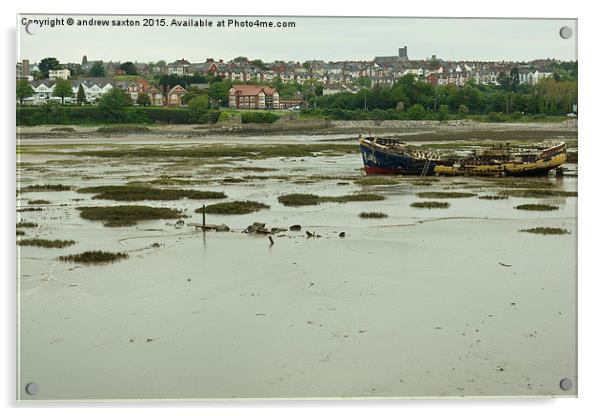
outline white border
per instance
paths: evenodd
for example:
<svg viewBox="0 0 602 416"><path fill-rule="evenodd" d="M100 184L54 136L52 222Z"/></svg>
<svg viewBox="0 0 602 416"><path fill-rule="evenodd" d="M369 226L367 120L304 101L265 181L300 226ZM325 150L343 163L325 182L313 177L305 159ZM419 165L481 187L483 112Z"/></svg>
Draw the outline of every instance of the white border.
<svg viewBox="0 0 602 416"><path fill-rule="evenodd" d="M5 272L2 278L2 304L4 311L2 322L3 341L0 346L3 360L1 385L2 403L8 414L30 414L41 410L48 414L103 414L110 411L116 415L137 413L147 415L171 413L186 414L237 414L243 411L252 415L281 414L340 414L351 415L372 412L383 414L444 412L449 415L526 413L556 415L597 413L600 381L600 326L598 320L602 295L599 266L600 222L596 203L601 189L597 172L602 165L601 136L599 125L602 73L598 40L602 38L600 16L593 3L548 0L541 3L511 0L485 2L481 0L411 2L391 4L381 2L352 4L348 2L332 3L316 0L290 1L283 0L210 2L188 1L169 2L150 0L137 4L120 0L104 0L97 2L82 2L30 0L26 2L2 2L3 33L2 78L4 89L1 114L3 130L1 171L5 198L0 206L3 229L2 258ZM15 403L15 246L14 241L15 205L15 127L14 102L15 24L17 12L28 13L54 13L177 14L324 15L470 17L538 17L579 19L580 102L579 133L580 138L579 221L579 399L425 400L383 401L249 401L184 403L162 402L88 405L77 403L67 405L47 404L42 408Z"/></svg>

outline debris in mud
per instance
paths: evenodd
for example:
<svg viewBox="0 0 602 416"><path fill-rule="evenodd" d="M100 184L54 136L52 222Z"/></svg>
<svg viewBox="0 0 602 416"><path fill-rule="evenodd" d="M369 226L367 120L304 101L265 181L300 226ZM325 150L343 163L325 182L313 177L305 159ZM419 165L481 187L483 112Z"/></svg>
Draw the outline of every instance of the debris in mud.
<svg viewBox="0 0 602 416"><path fill-rule="evenodd" d="M247 227L243 232L243 233L254 234L270 234L271 232L270 230L266 228L266 224L264 223L255 222Z"/></svg>
<svg viewBox="0 0 602 416"><path fill-rule="evenodd" d="M339 234L339 238L344 238L346 237L346 233L344 232L340 232Z"/></svg>
<svg viewBox="0 0 602 416"><path fill-rule="evenodd" d="M292 231L301 231L302 229L301 225L296 224L298 225L293 225L289 227L289 230Z"/></svg>
<svg viewBox="0 0 602 416"><path fill-rule="evenodd" d="M206 224L204 225L197 222L190 222L187 224L191 227L193 227L198 230L212 231L221 232L226 232L230 231L230 227L229 227L225 224Z"/></svg>
<svg viewBox="0 0 602 416"><path fill-rule="evenodd" d="M86 263L91 264L95 264L113 262L124 259L126 259L130 256L124 252L91 251L87 251L82 253L78 254L64 256L60 256L59 260L67 262Z"/></svg>
<svg viewBox="0 0 602 416"><path fill-rule="evenodd" d="M75 129L71 127L57 127L50 129L50 132L75 132Z"/></svg>
<svg viewBox="0 0 602 416"><path fill-rule="evenodd" d="M309 238L321 238L321 235L317 234L314 230L314 232L306 231L306 237Z"/></svg>
<svg viewBox="0 0 602 416"><path fill-rule="evenodd" d="M206 206L204 209L206 214L233 215L242 215L251 213L270 208L269 205L254 201L250 201L236 201L220 203ZM197 213L202 213L204 208L199 208L194 211Z"/></svg>
<svg viewBox="0 0 602 416"><path fill-rule="evenodd" d="M499 262L499 266L500 265L504 267L511 267L511 266L510 264L506 264L501 262Z"/></svg>

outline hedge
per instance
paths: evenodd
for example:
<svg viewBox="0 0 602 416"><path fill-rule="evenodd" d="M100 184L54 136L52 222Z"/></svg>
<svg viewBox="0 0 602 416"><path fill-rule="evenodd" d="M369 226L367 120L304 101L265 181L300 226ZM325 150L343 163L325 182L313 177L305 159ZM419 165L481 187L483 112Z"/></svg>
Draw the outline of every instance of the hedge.
<svg viewBox="0 0 602 416"><path fill-rule="evenodd" d="M184 124L216 122L219 117L220 111L209 111L200 116L195 117L189 109L183 108L139 107L127 107L122 117L118 120L106 114L98 106L72 106L44 105L42 106L19 106L16 110L17 125L30 126L44 124L102 124L125 123L150 124L154 123L173 124Z"/></svg>
<svg viewBox="0 0 602 416"><path fill-rule="evenodd" d="M241 121L244 125L244 123L272 123L276 121L279 117L277 114L269 112L253 111L248 112L243 112L241 115Z"/></svg>

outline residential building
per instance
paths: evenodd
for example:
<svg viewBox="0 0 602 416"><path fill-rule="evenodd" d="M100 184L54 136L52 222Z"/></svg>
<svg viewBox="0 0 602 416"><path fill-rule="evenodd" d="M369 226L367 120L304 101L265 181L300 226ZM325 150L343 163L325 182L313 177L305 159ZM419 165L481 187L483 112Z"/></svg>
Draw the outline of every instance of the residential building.
<svg viewBox="0 0 602 416"><path fill-rule="evenodd" d="M181 85L177 85L170 89L167 95L167 106L174 107L179 107L183 106L182 99L183 95L187 93L187 92Z"/></svg>
<svg viewBox="0 0 602 416"><path fill-rule="evenodd" d="M57 69L55 70L49 70L49 79L54 80L59 79L66 80L70 77L70 73L69 69Z"/></svg>
<svg viewBox="0 0 602 416"><path fill-rule="evenodd" d="M280 101L278 92L274 89L270 87L257 85L246 85L234 84L229 91L229 101L228 103L230 108L245 109L280 109Z"/></svg>
<svg viewBox="0 0 602 416"><path fill-rule="evenodd" d="M162 91L155 87L150 87L150 88L146 90L146 92L149 96L150 100L152 106L163 106L164 104L164 97Z"/></svg>

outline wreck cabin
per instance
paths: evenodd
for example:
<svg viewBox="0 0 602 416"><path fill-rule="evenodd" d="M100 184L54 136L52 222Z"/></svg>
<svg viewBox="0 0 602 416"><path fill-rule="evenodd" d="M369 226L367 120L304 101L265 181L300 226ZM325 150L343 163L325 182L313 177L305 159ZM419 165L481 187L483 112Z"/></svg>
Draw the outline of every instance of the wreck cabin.
<svg viewBox="0 0 602 416"><path fill-rule="evenodd" d="M167 95L167 105L171 107L179 107L183 106L182 98L187 92L181 85L177 85L170 89Z"/></svg>
<svg viewBox="0 0 602 416"><path fill-rule="evenodd" d="M149 96L150 100L152 106L163 106L164 104L164 98L163 93L159 89L155 87L152 87L146 90L146 91Z"/></svg>
<svg viewBox="0 0 602 416"><path fill-rule="evenodd" d="M229 107L239 109L261 109L268 110L280 108L279 95L277 91L271 87L256 85L242 85L238 84L232 86L229 91Z"/></svg>

